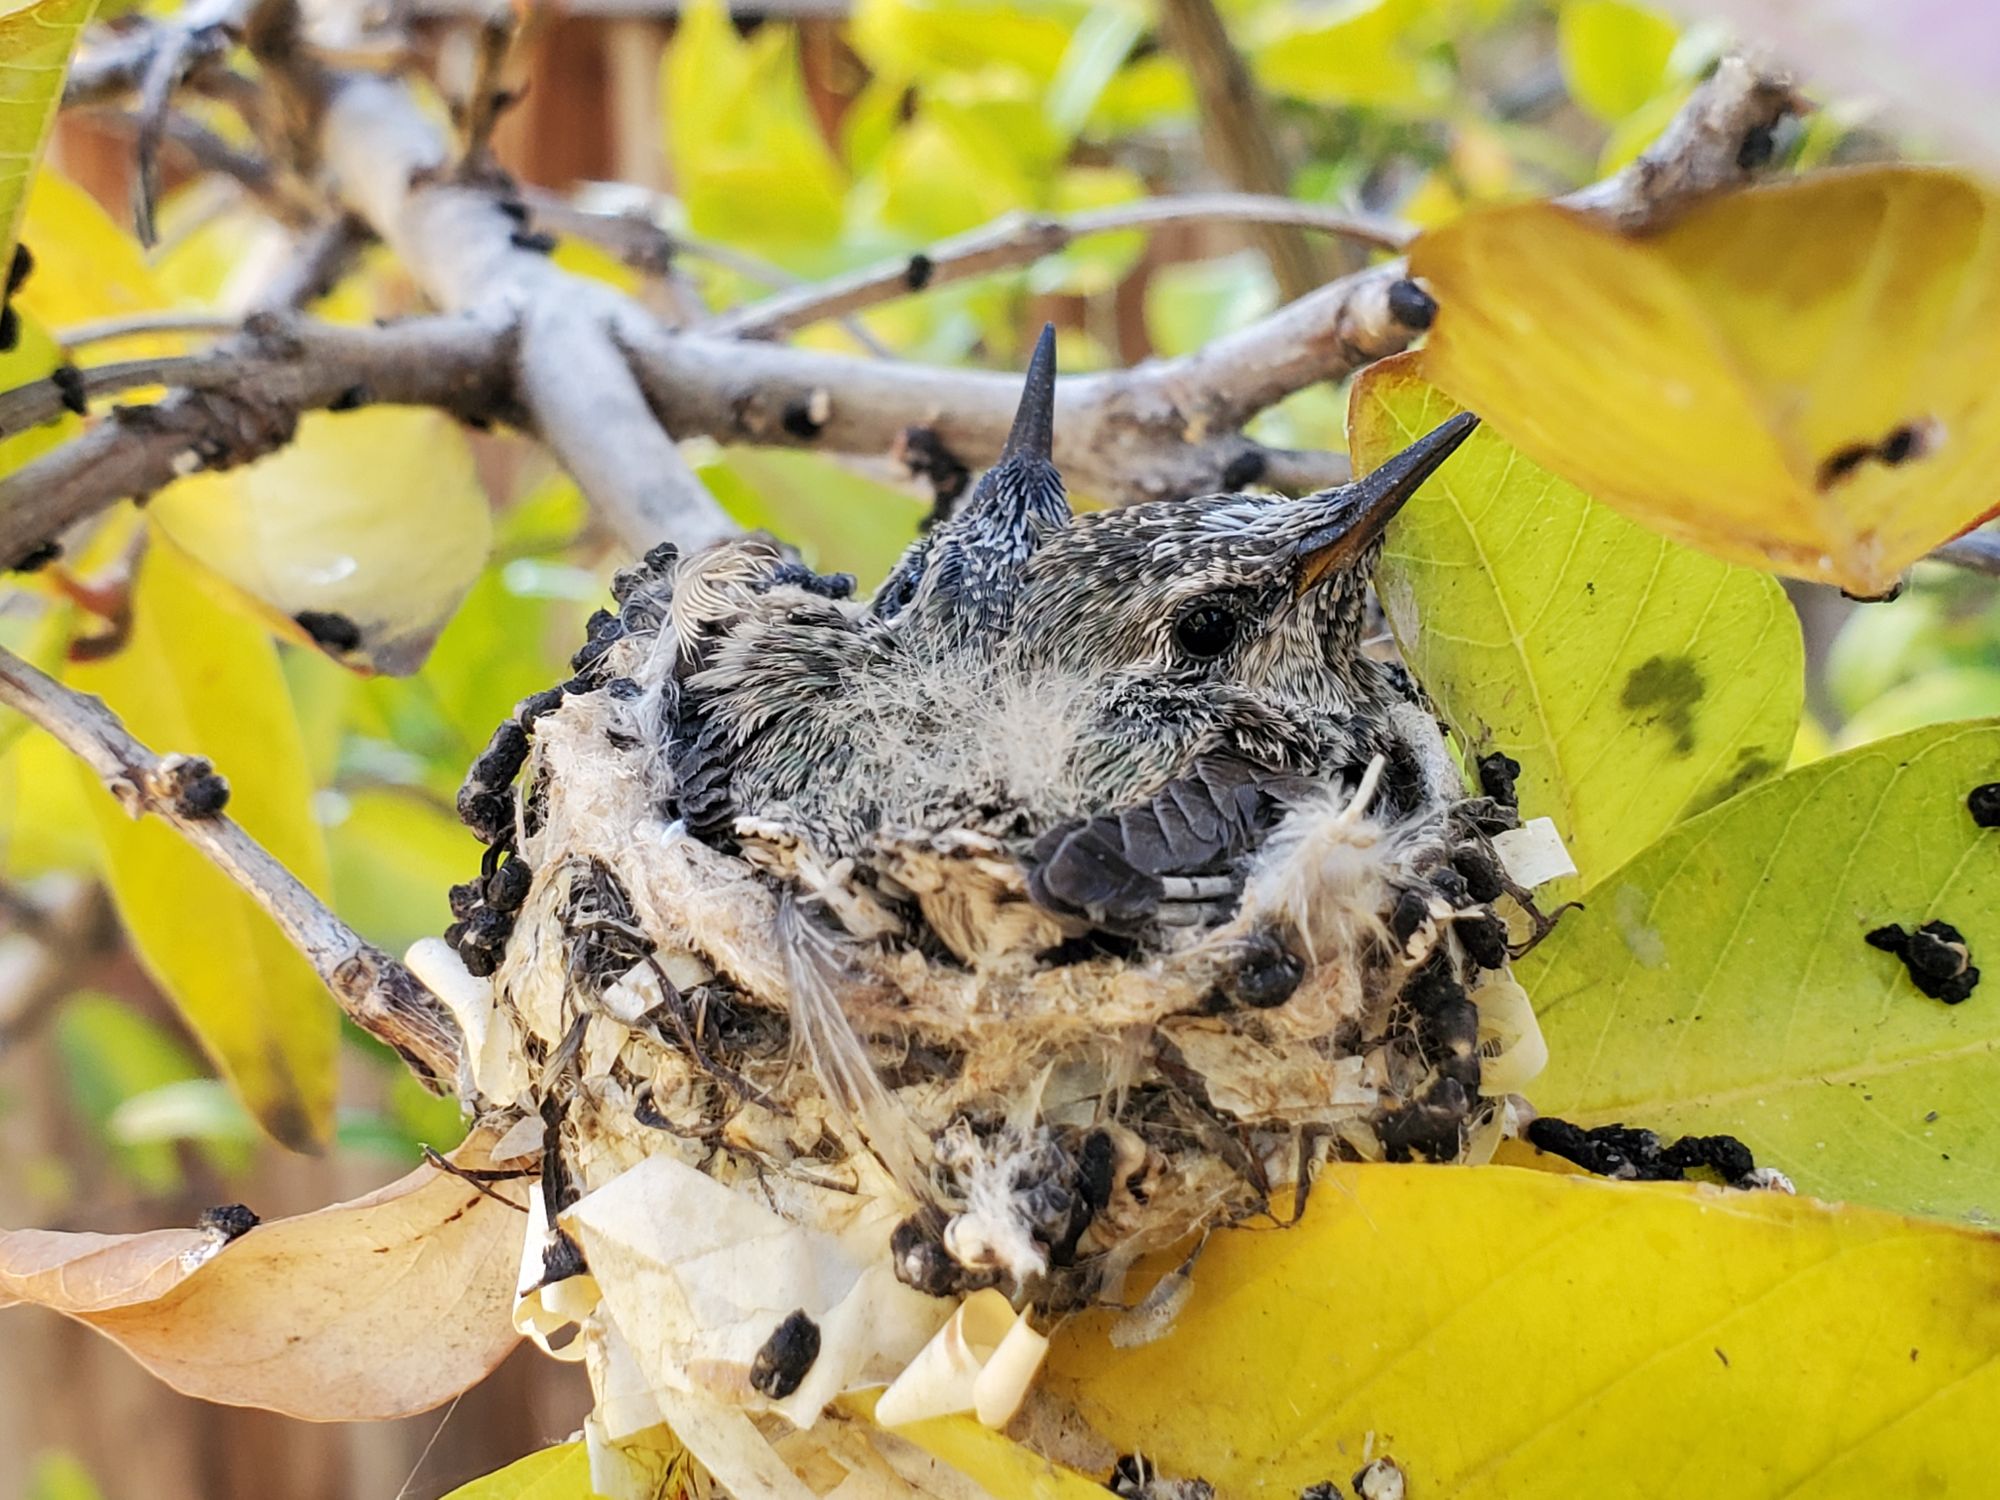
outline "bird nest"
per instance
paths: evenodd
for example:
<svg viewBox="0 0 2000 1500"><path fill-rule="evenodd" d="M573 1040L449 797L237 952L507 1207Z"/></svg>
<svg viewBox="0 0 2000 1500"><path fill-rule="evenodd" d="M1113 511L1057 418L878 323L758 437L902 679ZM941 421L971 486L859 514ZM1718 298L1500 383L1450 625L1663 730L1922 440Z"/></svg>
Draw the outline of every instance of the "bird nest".
<svg viewBox="0 0 2000 1500"><path fill-rule="evenodd" d="M449 939L412 955L466 1027L466 1097L508 1130L497 1158L541 1156L538 1220L523 1270L523 1325L541 1334L580 1317L603 1416L636 1390L694 1447L716 1412L777 1412L804 1429L840 1391L897 1378L960 1300L1009 1309L978 1358L1083 1305L1121 1302L1132 1262L1224 1224L1293 1212L1321 1159L1461 1161L1489 1149L1506 1125L1502 1101L1540 1066L1540 1036L1507 967L1509 932L1533 925L1508 787L1472 794L1419 692L1358 650L1360 579L1326 581L1327 556L1364 578L1385 518L1457 441L1443 438L1370 491L1292 502L1219 496L1159 509L1161 526L1229 504L1190 535L1224 537L1229 587L1256 595L1254 527L1274 524L1287 584L1229 628L1283 632L1332 672L1308 681L1252 640L1211 673L1127 674L1109 711L1103 666L1000 644L1038 618L1034 569L1072 526L1047 457L1049 368L1038 372L1006 458L959 515L930 534L871 604L759 537L682 558L665 546L619 575L566 684L527 700L472 769L460 811L490 847L480 879L456 889ZM1153 755L1150 724L1208 684L1276 702L1238 704ZM1021 1390L938 1398L934 1370L906 1416L962 1405L1004 1422ZM1180 597L1168 607L1175 639L1206 647L1220 628ZM1128 1315L1133 1339L1172 1313L1156 1301ZM797 646L806 639L859 653L834 667ZM770 754L771 737L817 713L814 732ZM1101 586L1165 587L1136 565ZM1083 561L1116 556L1108 520Z"/></svg>

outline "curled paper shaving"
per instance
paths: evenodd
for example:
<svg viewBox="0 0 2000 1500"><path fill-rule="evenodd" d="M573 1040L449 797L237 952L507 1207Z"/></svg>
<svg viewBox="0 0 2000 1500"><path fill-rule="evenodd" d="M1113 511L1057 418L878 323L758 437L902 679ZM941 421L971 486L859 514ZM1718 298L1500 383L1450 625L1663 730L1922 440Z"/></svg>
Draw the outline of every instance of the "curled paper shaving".
<svg viewBox="0 0 2000 1500"><path fill-rule="evenodd" d="M1510 878L1519 886L1533 889L1556 879L1576 876L1578 871L1553 820L1547 817L1538 817L1525 822L1521 827L1502 832L1493 838L1493 846Z"/></svg>
<svg viewBox="0 0 2000 1500"><path fill-rule="evenodd" d="M797 1427L812 1427L827 1403L846 1390L881 1381L911 1358L945 1315L944 1304L901 1285L894 1276L887 1243L898 1213L894 1204L843 1196L851 1217L838 1234L796 1224L761 1202L671 1157L656 1154L579 1199L562 1214L562 1225L576 1236L604 1298L604 1309L656 1397L673 1392L752 1411L776 1411ZM754 1384L759 1358L781 1328L796 1319L810 1324L818 1342L811 1355L778 1386ZM687 1433L679 1434L706 1463L708 1457Z"/></svg>
<svg viewBox="0 0 2000 1500"><path fill-rule="evenodd" d="M1478 1010L1482 1090L1490 1095L1517 1093L1542 1072L1550 1057L1548 1048L1527 992L1510 977L1498 972L1487 972L1470 996Z"/></svg>
<svg viewBox="0 0 2000 1500"><path fill-rule="evenodd" d="M971 1295L889 1387L876 1406L875 1419L884 1426L898 1426L933 1417L972 1412L983 1425L1003 1428L1019 1408L1042 1364L1049 1345L998 1291L989 1288Z"/></svg>

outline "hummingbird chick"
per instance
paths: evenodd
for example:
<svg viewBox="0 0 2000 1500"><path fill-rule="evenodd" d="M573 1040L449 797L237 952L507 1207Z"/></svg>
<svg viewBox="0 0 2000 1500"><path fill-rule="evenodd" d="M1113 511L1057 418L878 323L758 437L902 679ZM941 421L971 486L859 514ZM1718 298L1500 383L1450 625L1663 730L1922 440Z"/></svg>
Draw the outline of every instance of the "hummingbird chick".
<svg viewBox="0 0 2000 1500"><path fill-rule="evenodd" d="M1125 1258L1223 1218L1261 1210L1313 1151L1456 1160L1482 1107L1482 1070L1532 1028L1491 903L1513 888L1488 842L1514 815L1471 792L1420 689L1362 648L1369 579L1391 519L1477 425L1458 415L1355 482L1297 499L1226 492L1073 516L1053 456L1057 408L1053 332L1043 332L1003 454L954 513L908 549L871 600L807 568L769 536L740 537L683 558L664 547L621 577L570 684L532 700L476 771L464 802L492 850L485 884L467 887L454 940L542 1056L581 1070L577 1096L668 1132L648 1149L681 1151L711 1174L819 1182L837 1164L855 1191L886 1176L912 1214L896 1229L896 1274L927 1293L1001 1283L1046 1307L1077 1305Z"/></svg>

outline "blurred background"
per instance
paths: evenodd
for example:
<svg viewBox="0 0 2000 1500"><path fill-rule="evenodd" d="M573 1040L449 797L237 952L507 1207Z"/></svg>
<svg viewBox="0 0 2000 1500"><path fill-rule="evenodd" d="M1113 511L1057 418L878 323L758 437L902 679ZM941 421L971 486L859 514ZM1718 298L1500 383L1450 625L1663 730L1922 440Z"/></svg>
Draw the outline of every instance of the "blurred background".
<svg viewBox="0 0 2000 1500"><path fill-rule="evenodd" d="M787 0L728 12L658 0L578 0L525 10L502 77L519 96L494 135L499 159L530 188L569 268L625 286L671 318L914 251L1013 211L1073 212L1165 193L1220 188L1279 193L1434 225L1472 205L1557 193L1594 179L1644 149L1726 42L1623 0L1133 0L1129 1ZM428 1097L358 1032L345 1041L338 1148L316 1159L288 1155L262 1139L126 948L99 884L89 788L52 743L12 719L0 723L0 1223L114 1231L192 1222L207 1205L243 1202L270 1218L373 1189L461 1133L455 1105ZM392 952L448 923L444 892L478 863L450 803L465 767L518 698L558 680L617 559L569 485L530 444L477 433L472 456L493 516L492 552L423 668L405 679L355 676L308 648L284 649L285 683L305 740L336 908ZM451 1410L380 1427L321 1427L181 1399L83 1328L24 1310L0 1323L0 1494L37 1500L430 1497L574 1430L587 1404L578 1370L520 1354ZM1053 318L1071 372L1185 352L1366 259L1359 248L1299 231L1214 227L1098 235L1028 268L938 289L801 336L822 346L1017 369L1031 331ZM132 122L103 109L64 117L24 236L44 262L40 315L57 328L160 306L231 311L291 240L282 205L247 174L197 174L230 140L170 137L158 246L144 254L130 237ZM1813 672L1801 758L1932 721L2000 712L2000 621L1990 581L1924 568L1896 602L1859 606L1820 589L1796 589ZM816 454L690 447L700 473L738 517L796 540L818 566L877 580L929 510L928 489L890 461L848 467ZM336 5L356 59L413 60L448 105L479 66L484 0L413 0L405 9ZM1865 111L1827 101L1777 148L1805 166L1895 154ZM1343 390L1306 390L1262 419L1256 435L1289 446L1342 447ZM371 258L317 311L354 320L409 311L415 295L386 259ZM51 626L89 635L93 599L80 588L63 601L0 589L0 634L12 644ZM327 463L357 486L386 481L354 460L362 428L311 418Z"/></svg>

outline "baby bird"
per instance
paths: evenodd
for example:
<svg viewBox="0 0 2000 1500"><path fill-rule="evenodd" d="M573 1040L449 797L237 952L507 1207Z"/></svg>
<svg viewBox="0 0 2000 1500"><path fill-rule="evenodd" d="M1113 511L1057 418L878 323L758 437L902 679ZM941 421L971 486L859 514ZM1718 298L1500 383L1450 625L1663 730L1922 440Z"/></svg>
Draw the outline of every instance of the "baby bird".
<svg viewBox="0 0 2000 1500"><path fill-rule="evenodd" d="M1224 493L1072 518L1052 458L1055 368L1052 332L1043 332L1008 445L959 512L908 551L870 606L837 596L759 537L727 544L679 563L663 638L677 654L665 729L674 811L698 837L735 849L832 903L859 936L894 930L893 909L914 899L948 949L974 963L1093 930L1141 932L1177 898L1227 902L1231 869L1293 801L1333 778L1355 787L1375 757L1387 760L1383 796L1393 817L1437 811L1463 796L1435 726L1394 672L1364 656L1359 642L1368 579L1388 521L1466 437L1476 419L1456 416L1360 481L1296 500ZM976 901L952 886L963 879L992 889Z"/></svg>

